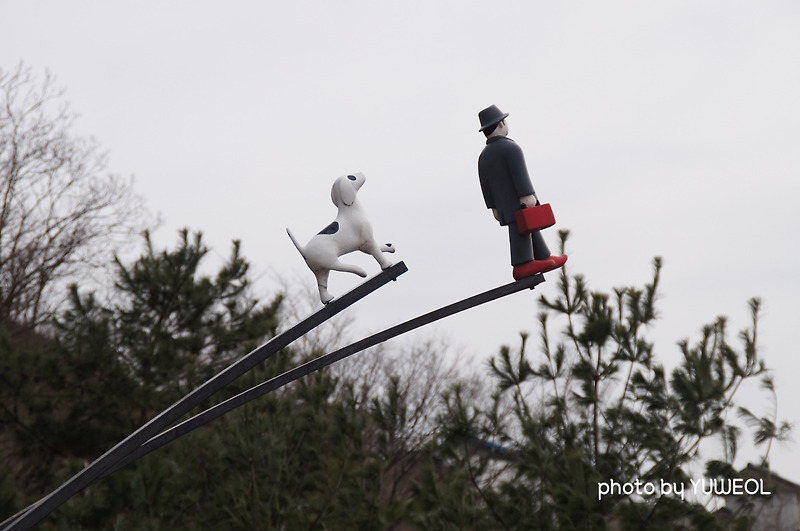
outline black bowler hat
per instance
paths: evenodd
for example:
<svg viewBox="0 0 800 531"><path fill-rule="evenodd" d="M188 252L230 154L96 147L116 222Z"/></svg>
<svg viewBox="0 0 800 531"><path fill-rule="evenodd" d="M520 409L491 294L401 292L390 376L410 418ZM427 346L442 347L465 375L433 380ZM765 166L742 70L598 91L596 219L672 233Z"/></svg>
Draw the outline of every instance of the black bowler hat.
<svg viewBox="0 0 800 531"><path fill-rule="evenodd" d="M479 131L483 131L494 126L510 115L507 113L503 113L496 105L492 105L479 112L478 115L481 125Z"/></svg>

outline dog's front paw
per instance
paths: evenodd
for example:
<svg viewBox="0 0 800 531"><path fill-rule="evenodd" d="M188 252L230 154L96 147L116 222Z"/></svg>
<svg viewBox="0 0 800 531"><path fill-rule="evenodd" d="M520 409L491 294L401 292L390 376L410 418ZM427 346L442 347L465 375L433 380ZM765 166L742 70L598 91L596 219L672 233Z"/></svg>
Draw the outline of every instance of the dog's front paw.
<svg viewBox="0 0 800 531"><path fill-rule="evenodd" d="M390 243L386 243L381 247L381 251L383 252L394 253L395 251L395 247Z"/></svg>

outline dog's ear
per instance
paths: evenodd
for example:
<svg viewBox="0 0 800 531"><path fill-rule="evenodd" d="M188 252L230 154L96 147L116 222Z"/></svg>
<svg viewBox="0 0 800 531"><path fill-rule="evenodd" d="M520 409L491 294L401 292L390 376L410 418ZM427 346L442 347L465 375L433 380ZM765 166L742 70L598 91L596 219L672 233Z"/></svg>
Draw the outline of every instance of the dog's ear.
<svg viewBox="0 0 800 531"><path fill-rule="evenodd" d="M331 189L331 199L334 205L338 208L340 201L340 194L338 189L339 185L339 180L337 179L334 183Z"/></svg>
<svg viewBox="0 0 800 531"><path fill-rule="evenodd" d="M353 204L356 198L356 190L346 178L340 178L335 181L331 191L331 198L335 206L339 207L342 204L349 206Z"/></svg>

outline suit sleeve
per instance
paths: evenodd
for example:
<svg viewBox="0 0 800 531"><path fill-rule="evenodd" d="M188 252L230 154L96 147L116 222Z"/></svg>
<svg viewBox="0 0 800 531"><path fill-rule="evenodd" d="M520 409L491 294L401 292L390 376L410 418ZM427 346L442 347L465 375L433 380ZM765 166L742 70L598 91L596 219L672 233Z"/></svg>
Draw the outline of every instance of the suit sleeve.
<svg viewBox="0 0 800 531"><path fill-rule="evenodd" d="M491 191L491 187L488 182L488 172L485 168L485 162L482 156L479 160L478 169L479 179L486 207L490 209L497 208Z"/></svg>
<svg viewBox="0 0 800 531"><path fill-rule="evenodd" d="M506 155L506 160L511 178L517 193L518 197L534 194L534 189L528 173L527 168L522 150L517 144L510 144L508 151Z"/></svg>
<svg viewBox="0 0 800 531"><path fill-rule="evenodd" d="M488 186L483 186L482 188L484 200L487 208L490 209L496 208L496 205L492 196L491 191Z"/></svg>

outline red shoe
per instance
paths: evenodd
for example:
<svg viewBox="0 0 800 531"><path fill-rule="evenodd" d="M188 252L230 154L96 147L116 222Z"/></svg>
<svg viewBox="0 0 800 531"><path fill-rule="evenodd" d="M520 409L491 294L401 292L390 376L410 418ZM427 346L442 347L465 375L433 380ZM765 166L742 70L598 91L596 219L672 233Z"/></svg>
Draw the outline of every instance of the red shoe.
<svg viewBox="0 0 800 531"><path fill-rule="evenodd" d="M556 256L551 255L548 260L553 262L555 266L550 269L546 270L547 271L553 270L563 266L568 260L568 257L565 253L564 255Z"/></svg>
<svg viewBox="0 0 800 531"><path fill-rule="evenodd" d="M535 260L519 265L513 266L513 278L516 280L520 280L547 271L549 271L556 268L555 262L550 258L543 260Z"/></svg>

